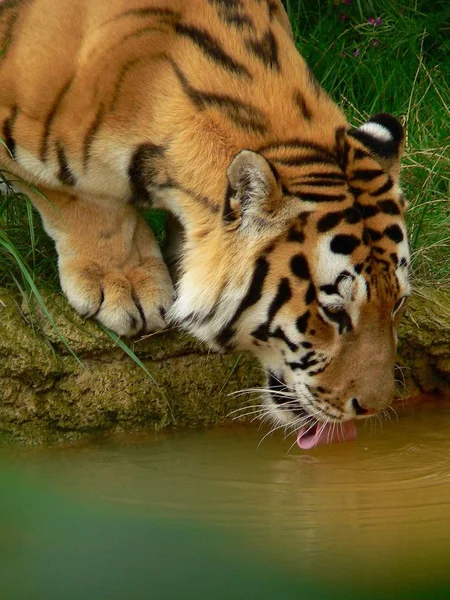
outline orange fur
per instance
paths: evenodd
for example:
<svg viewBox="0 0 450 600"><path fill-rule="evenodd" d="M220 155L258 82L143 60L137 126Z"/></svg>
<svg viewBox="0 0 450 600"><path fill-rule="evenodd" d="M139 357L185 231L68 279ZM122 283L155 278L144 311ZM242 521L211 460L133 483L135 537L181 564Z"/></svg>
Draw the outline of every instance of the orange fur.
<svg viewBox="0 0 450 600"><path fill-rule="evenodd" d="M319 86L295 47L286 13L279 0L73 0L6 0L0 6L0 37L6 53L0 61L0 120L6 145L0 152L1 167L40 189L46 198L30 192L48 232L56 242L62 287L72 305L82 314L93 316L123 336L163 327L169 308L173 319L213 346L249 348L258 355L269 372L274 372L295 395L304 384L334 390L325 405L334 407L336 421L350 418L349 397L358 397L366 408L382 408L393 394L392 370L395 351L395 321L390 316L396 300L410 292L400 259L407 262L401 194L398 184L402 137L383 115L352 134L342 112ZM184 227L177 301L172 309L172 283L154 238L136 208L141 202L167 208ZM321 308L320 290L332 288L339 270L344 273L344 294L354 325L345 338L331 310ZM314 374L302 361L312 346L325 367ZM378 366L358 378L353 373L375 353Z"/></svg>

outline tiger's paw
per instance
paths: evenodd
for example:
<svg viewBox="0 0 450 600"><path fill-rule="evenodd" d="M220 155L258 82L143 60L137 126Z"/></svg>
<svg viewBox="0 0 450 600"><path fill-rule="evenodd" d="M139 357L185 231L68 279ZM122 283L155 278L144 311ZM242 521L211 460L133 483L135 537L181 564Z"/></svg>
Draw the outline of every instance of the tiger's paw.
<svg viewBox="0 0 450 600"><path fill-rule="evenodd" d="M166 325L165 316L173 301L173 285L166 266L161 258L146 258L140 265L125 271L117 269L107 270L97 263L79 259L60 263L60 276L62 288L69 302L83 318L94 318L120 336L130 337L164 329Z"/></svg>

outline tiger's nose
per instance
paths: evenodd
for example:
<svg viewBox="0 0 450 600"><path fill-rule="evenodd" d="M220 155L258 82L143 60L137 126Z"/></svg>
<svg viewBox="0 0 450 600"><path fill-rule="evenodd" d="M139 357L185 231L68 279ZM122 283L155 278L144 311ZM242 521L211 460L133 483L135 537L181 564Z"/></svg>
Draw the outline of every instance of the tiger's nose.
<svg viewBox="0 0 450 600"><path fill-rule="evenodd" d="M366 408L361 405L358 399L358 398L353 397L351 400L351 406L357 416L361 416L365 415L368 416L376 413L376 410L373 408Z"/></svg>

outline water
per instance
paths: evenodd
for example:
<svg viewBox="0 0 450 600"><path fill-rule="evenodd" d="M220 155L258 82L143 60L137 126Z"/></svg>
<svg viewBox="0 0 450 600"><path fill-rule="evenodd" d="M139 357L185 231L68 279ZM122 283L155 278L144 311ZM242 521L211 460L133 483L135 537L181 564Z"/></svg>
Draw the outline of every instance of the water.
<svg viewBox="0 0 450 600"><path fill-rule="evenodd" d="M450 598L450 403L432 401L405 408L398 422L360 426L358 441L302 452L295 447L287 454L292 442L274 434L257 447L265 432L255 427L244 426L121 437L62 447L2 449L0 504L0 600L183 599L347 598Z"/></svg>

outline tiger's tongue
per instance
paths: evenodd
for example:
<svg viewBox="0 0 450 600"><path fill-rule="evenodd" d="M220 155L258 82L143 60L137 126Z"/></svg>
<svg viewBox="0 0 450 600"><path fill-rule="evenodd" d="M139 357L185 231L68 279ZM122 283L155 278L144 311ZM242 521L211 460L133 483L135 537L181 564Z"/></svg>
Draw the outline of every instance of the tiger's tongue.
<svg viewBox="0 0 450 600"><path fill-rule="evenodd" d="M347 441L354 441L357 437L357 431L355 423L353 420L340 424L329 423L324 426L320 423L315 426L311 427L306 426L300 429L297 439L297 443L300 448L304 450L308 450L317 446L342 442Z"/></svg>

